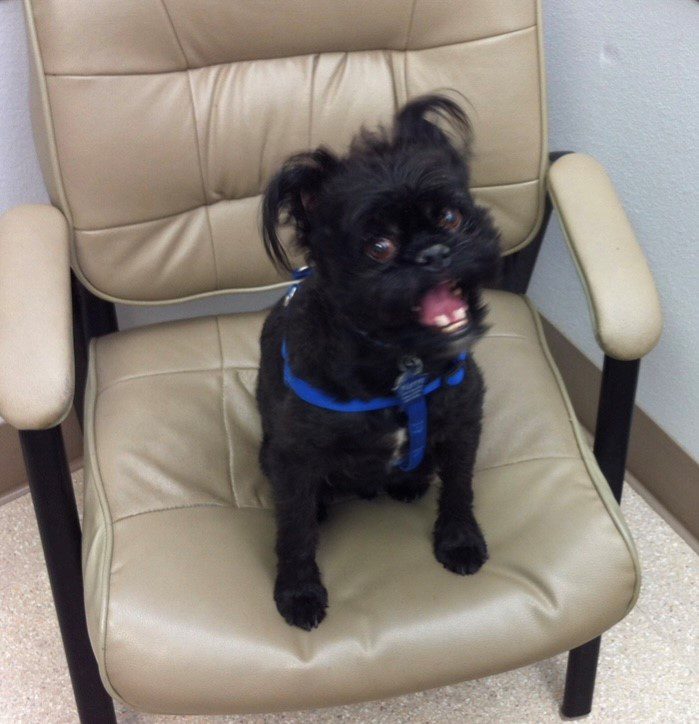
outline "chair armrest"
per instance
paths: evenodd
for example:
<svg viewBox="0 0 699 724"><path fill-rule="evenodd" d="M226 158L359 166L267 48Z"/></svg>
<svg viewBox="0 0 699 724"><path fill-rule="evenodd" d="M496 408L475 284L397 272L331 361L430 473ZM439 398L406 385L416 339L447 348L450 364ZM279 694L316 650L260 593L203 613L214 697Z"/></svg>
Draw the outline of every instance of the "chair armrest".
<svg viewBox="0 0 699 724"><path fill-rule="evenodd" d="M653 349L659 338L662 327L662 316L658 294L649 268L633 229L610 180L602 165L588 155L573 153L561 157L550 166L548 177L548 187L552 202L559 215L566 240L585 288L596 338L605 354L619 360L639 359Z"/></svg>
<svg viewBox="0 0 699 724"><path fill-rule="evenodd" d="M20 429L44 429L57 425L67 416L72 404L74 389L74 368L69 250L69 229L66 219L56 208L46 205L28 205L15 208L0 216L0 414L8 423Z"/></svg>

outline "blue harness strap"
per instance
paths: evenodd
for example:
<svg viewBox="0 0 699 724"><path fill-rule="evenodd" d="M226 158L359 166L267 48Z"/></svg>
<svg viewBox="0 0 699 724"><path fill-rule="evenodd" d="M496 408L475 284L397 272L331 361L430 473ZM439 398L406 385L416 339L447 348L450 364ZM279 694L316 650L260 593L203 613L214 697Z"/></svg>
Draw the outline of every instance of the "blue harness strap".
<svg viewBox="0 0 699 724"><path fill-rule="evenodd" d="M427 382L427 375L423 374L421 361L416 358L406 358L396 383L394 396L378 397L368 400L356 400L340 401L309 384L295 375L291 368L286 340L284 337L281 352L284 364L283 371L285 384L302 400L317 407L333 411L347 413L362 413L397 407L406 414L409 443L408 456L394 464L407 473L417 468L423 460L427 443L428 420L426 396L441 388L443 383L442 376ZM465 380L464 363L469 356L465 351L456 358L456 369L443 378L448 386L457 386ZM298 282L291 286L284 301L287 307L300 282L312 273L308 266L294 271L294 278Z"/></svg>
<svg viewBox="0 0 699 724"><path fill-rule="evenodd" d="M282 344L282 355L284 363L284 382L300 399L317 407L333 411L347 413L361 413L396 407L400 408L407 416L407 426L409 441L409 448L407 456L396 464L401 470L408 472L417 468L424 457L427 441L427 411L426 396L442 387L442 377L427 382L427 376L421 372L421 367L409 368L400 375L396 388L396 395L373 398L369 400L356 400L340 401L296 376L291 369L285 338ZM447 376L445 380L448 386L456 386L462 383L465 378L465 370L463 364L468 357L467 353L461 353L457 359L458 368Z"/></svg>
<svg viewBox="0 0 699 724"><path fill-rule="evenodd" d="M404 365L405 369L398 379L395 389L401 408L407 416L407 425L409 445L407 457L396 464L402 470L408 472L416 469L423 459L427 441L427 423L426 384L427 376L422 373L422 364L418 359L414 358Z"/></svg>

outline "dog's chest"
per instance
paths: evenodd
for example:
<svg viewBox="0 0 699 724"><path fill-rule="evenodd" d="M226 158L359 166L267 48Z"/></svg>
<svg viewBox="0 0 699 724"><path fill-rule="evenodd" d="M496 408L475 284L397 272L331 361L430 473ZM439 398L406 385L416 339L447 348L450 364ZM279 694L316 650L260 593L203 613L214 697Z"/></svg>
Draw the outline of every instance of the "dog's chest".
<svg viewBox="0 0 699 724"><path fill-rule="evenodd" d="M386 412L381 420L373 431L375 440L380 440L379 446L389 469L394 467L409 454L411 442L407 424L406 414L395 410ZM425 418L427 444L430 448L433 442L441 437L440 433L444 426L445 420L449 418L448 410L440 404L429 404L426 419Z"/></svg>
<svg viewBox="0 0 699 724"><path fill-rule="evenodd" d="M388 439L389 437L390 452L388 464L389 468L393 467L405 456L408 438L408 434L405 427L398 427L393 433L389 433Z"/></svg>
<svg viewBox="0 0 699 724"><path fill-rule="evenodd" d="M386 410L379 412L367 413L361 421L357 419L351 430L345 428L346 435L338 431L335 449L340 453L335 459L352 478L368 478L393 471L409 452L410 438L406 423L405 415L397 410Z"/></svg>

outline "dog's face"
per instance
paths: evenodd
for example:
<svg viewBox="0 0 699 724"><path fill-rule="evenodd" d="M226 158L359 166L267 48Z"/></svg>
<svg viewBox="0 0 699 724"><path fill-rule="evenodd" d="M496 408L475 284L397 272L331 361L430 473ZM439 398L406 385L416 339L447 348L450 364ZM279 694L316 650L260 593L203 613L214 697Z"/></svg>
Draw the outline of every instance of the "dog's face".
<svg viewBox="0 0 699 724"><path fill-rule="evenodd" d="M483 311L479 294L480 285L495 275L500 257L498 236L487 213L475 204L468 190L469 178L465 155L469 125L461 109L448 98L433 96L414 100L397 115L392 131L362 132L353 143L348 155L340 159L323 149L291 158L268 188L264 206L265 244L275 263L290 266L275 231L284 211L295 228L297 244L304 250L315 271L327 301L348 324L374 339L422 356L454 355L465 348L482 332ZM449 122L462 148L458 147L427 115L439 116Z"/></svg>

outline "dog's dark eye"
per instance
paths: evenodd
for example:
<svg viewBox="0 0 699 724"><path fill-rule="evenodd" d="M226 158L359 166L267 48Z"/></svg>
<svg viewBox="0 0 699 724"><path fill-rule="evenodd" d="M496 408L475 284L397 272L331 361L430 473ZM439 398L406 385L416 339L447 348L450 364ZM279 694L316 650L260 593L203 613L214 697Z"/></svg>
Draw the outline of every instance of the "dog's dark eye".
<svg viewBox="0 0 699 724"><path fill-rule="evenodd" d="M391 239L387 237L381 237L371 240L366 244L364 249L366 254L371 258L378 262L383 263L390 261L396 256L398 249L397 244Z"/></svg>
<svg viewBox="0 0 699 724"><path fill-rule="evenodd" d="M437 223L442 228L453 231L459 228L463 219L462 215L458 210L450 208L445 208L440 212Z"/></svg>

